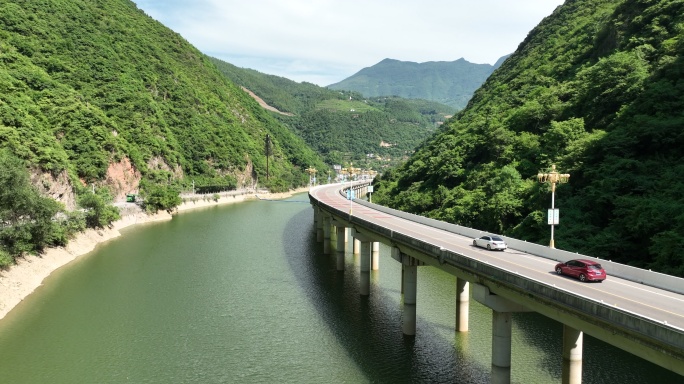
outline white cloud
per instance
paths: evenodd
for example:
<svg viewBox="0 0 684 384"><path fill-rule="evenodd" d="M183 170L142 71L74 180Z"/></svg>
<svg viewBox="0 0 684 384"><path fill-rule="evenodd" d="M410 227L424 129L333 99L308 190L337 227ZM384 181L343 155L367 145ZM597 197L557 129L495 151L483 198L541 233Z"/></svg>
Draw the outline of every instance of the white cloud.
<svg viewBox="0 0 684 384"><path fill-rule="evenodd" d="M365 67L371 66L386 58L416 62L457 60L462 57L471 62L492 64L500 57L513 52L531 29L552 12L564 0L450 0L250 0L139 0L138 7L181 35L203 52L235 65L289 78L296 81L308 81L323 86L340 81Z"/></svg>

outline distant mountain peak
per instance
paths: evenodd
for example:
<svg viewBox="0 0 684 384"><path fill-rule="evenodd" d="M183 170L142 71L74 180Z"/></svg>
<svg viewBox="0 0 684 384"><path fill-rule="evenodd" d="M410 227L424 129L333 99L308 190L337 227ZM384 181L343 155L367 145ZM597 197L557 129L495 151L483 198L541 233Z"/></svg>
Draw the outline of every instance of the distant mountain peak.
<svg viewBox="0 0 684 384"><path fill-rule="evenodd" d="M372 66L364 68L350 77L340 82L328 86L327 88L338 90L357 91L366 97L397 96L410 99L423 99L438 102L459 109L463 109L473 94L484 82L487 78L503 61L507 56L498 60L496 65L471 63L463 57L453 61L431 61L420 63L387 58Z"/></svg>

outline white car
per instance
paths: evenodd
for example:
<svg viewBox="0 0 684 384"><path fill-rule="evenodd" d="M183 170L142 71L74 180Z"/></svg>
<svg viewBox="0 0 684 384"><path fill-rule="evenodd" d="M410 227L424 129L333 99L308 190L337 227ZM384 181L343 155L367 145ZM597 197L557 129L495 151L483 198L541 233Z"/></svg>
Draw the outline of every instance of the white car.
<svg viewBox="0 0 684 384"><path fill-rule="evenodd" d="M493 235L486 235L479 238L473 240L473 245L485 248L489 250L499 250L503 251L507 248L507 244L501 237Z"/></svg>

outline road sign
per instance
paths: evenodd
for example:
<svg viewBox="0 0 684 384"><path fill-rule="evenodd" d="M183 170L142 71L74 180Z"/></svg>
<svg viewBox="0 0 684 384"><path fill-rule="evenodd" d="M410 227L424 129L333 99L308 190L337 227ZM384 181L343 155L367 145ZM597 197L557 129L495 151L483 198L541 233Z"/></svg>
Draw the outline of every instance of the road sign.
<svg viewBox="0 0 684 384"><path fill-rule="evenodd" d="M551 225L558 225L559 223L559 209L548 209L548 224Z"/></svg>

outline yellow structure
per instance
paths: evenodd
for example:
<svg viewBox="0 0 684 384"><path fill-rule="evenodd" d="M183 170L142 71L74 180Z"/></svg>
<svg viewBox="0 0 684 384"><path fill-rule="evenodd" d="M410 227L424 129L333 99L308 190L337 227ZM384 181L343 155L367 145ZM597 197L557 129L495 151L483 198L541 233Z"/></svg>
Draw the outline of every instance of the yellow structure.
<svg viewBox="0 0 684 384"><path fill-rule="evenodd" d="M549 212L548 222L551 226L551 231L550 248L555 248L554 237L554 227L558 222L559 213L557 209L555 209L555 191L556 183L567 183L571 174L561 174L556 171L555 163L551 168L551 171L547 173L538 173L537 177L540 183L550 183L552 192L551 208Z"/></svg>

